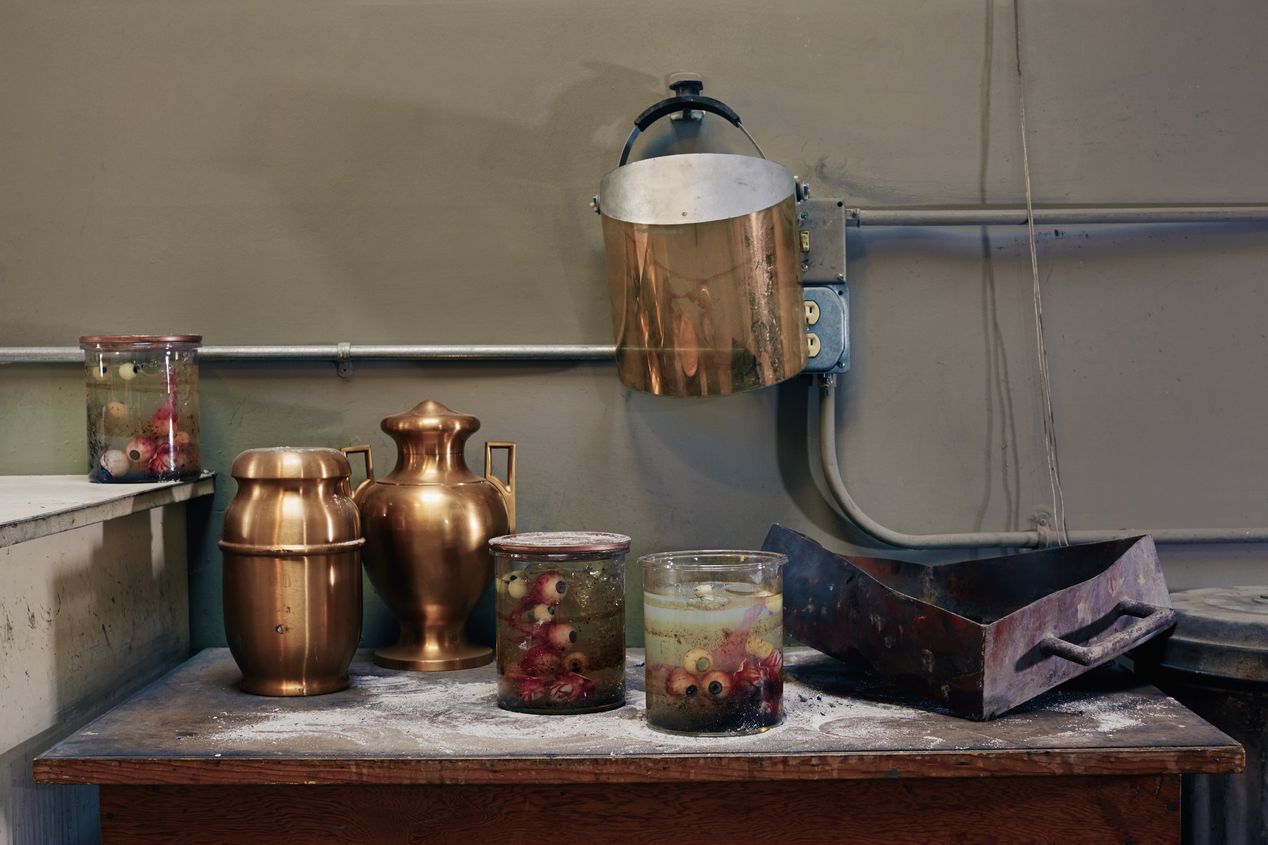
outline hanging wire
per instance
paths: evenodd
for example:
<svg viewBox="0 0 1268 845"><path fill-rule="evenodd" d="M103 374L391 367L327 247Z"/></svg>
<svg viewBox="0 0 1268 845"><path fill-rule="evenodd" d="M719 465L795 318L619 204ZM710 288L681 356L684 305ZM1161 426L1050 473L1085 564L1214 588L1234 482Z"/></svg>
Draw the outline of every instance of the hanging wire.
<svg viewBox="0 0 1268 845"><path fill-rule="evenodd" d="M1069 533L1058 461L1055 418L1053 407L1049 364L1045 341L1043 311L1033 207L1031 176L1028 152L1025 104L1025 90L1020 31L1020 0L1013 0L1016 64L1019 98L1020 128L1022 146L1029 253L1032 278L1032 294L1040 385L1044 408L1043 416L1045 449L1054 519L1059 543L1069 546Z"/></svg>

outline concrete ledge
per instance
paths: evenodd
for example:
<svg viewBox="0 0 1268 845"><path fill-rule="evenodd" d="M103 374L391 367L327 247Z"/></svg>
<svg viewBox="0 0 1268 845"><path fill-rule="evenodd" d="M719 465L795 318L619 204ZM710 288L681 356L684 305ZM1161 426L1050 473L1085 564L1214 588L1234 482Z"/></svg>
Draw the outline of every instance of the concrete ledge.
<svg viewBox="0 0 1268 845"><path fill-rule="evenodd" d="M97 484L80 475L46 475L0 476L0 548L170 504L214 494L214 473L205 472L200 478L192 481L163 482L144 484Z"/></svg>

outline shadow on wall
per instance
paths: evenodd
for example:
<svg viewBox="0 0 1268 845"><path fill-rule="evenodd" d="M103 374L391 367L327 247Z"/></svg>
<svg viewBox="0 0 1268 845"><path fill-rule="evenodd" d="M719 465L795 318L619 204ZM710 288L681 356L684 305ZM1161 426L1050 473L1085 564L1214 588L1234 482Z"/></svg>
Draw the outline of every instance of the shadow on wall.
<svg viewBox="0 0 1268 845"><path fill-rule="evenodd" d="M836 538L855 547L877 548L876 541L849 523L833 509L818 483L818 420L812 420L812 413L817 413L818 404L816 384L810 377L802 376L777 385L777 428L776 447L780 476L788 493L803 515L828 538Z"/></svg>
<svg viewBox="0 0 1268 845"><path fill-rule="evenodd" d="M32 780L32 759L74 731L80 723L68 721L43 731L0 753L0 843L7 845L85 845L99 841L98 787L84 785L37 785ZM79 721L86 721L91 715L82 714Z"/></svg>
<svg viewBox="0 0 1268 845"><path fill-rule="evenodd" d="M603 175L616 167L622 143L636 115L666 93L660 78L617 65L584 63L585 77L561 90L541 115L530 121L482 113L477 103L469 110L439 108L414 100L367 97L320 88L266 90L234 166L254 189L270 192L294 224L295 239L305 247L297 261L316 265L302 282L287 280L267 288L251 280L225 280L236 291L210 308L240 310L255 305L285 313L299 299L330 304L331 313L325 325L289 325L283 332L324 338L337 327L350 338L388 342L565 342L574 336L540 336L544 326L563 326L580 341L603 342L611 335L599 222L589 205ZM743 135L714 117L701 124L663 120L641 137L633 158L704 150L753 154ZM451 336L417 338L417 309L461 315ZM459 327L477 326L482 337L458 336ZM209 326L234 315L206 315ZM475 315L487 315L495 322L486 325Z"/></svg>
<svg viewBox="0 0 1268 845"><path fill-rule="evenodd" d="M273 298L272 306L283 308L287 297L312 298L348 312L329 322L354 338L411 341L561 340L540 337L540 325L490 326L486 338L412 338L414 323L400 305L417 301L424 287L428 310L484 309L492 315L516 315L508 300L536 299L571 309L567 324L594 328L586 333L602 339L609 331L598 223L588 205L602 174L589 173L596 158L615 165L620 143L607 144L605 124L629 124L661 81L646 74L613 65L587 63L588 76L562 91L538 120L520 121L464 110L439 109L413 100L357 97L324 89L276 89L266 92L237 166L251 180L274 192L312 249L308 258L322 267L317 288L241 289L231 308ZM578 280L576 285L559 285L559 276Z"/></svg>

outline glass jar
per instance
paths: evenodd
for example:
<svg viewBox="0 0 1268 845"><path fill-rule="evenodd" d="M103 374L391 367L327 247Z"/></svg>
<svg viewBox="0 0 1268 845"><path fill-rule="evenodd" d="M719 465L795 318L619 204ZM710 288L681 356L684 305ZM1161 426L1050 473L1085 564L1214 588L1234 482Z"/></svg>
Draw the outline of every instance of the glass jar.
<svg viewBox="0 0 1268 845"><path fill-rule="evenodd" d="M595 532L539 532L501 536L488 541L495 559L497 623L496 647L499 708L538 714L572 714L596 712L621 707L625 702L624 562L631 540L627 535Z"/></svg>
<svg viewBox="0 0 1268 845"><path fill-rule="evenodd" d="M783 613L781 567L788 559L782 554L757 551L681 551L648 555L639 559L643 567L647 713L648 726L667 732L697 735L736 735L763 732L782 722Z"/></svg>
<svg viewBox="0 0 1268 845"><path fill-rule="evenodd" d="M95 482L149 482L197 477L200 473L197 349L202 339L199 335L122 335L80 337L86 368L89 479Z"/></svg>

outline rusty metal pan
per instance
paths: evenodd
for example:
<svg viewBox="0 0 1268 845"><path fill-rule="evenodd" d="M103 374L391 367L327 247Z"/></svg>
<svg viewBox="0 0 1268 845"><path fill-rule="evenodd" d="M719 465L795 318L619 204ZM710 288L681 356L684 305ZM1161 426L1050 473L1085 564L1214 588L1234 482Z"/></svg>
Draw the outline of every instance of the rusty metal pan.
<svg viewBox="0 0 1268 845"><path fill-rule="evenodd" d="M785 628L792 636L841 660L862 660L872 671L972 719L991 719L1145 642L1173 625L1175 617L1152 539L1147 536L968 561L939 564L837 555L797 532L773 524L762 548L789 556L784 575Z"/></svg>

